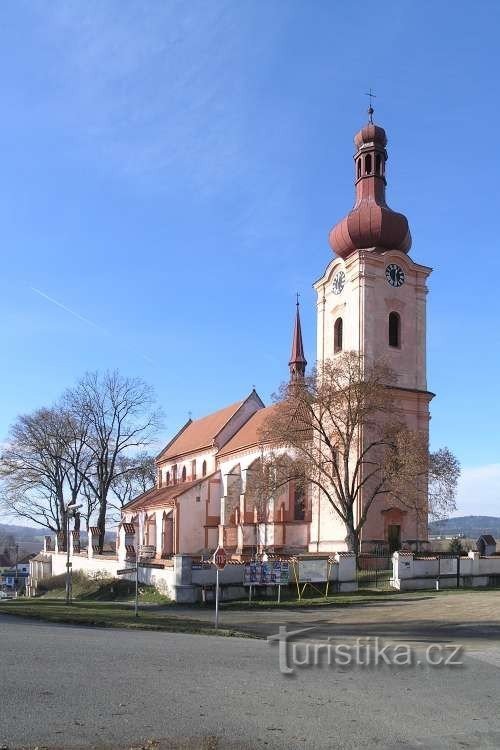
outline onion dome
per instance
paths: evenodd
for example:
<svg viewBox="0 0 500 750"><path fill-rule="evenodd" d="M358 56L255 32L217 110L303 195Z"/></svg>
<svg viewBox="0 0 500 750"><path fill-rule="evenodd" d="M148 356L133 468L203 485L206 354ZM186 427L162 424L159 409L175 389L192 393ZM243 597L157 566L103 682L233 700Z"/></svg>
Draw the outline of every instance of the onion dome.
<svg viewBox="0 0 500 750"><path fill-rule="evenodd" d="M396 249L407 253L411 246L411 236L407 219L404 215L394 211L387 206L385 198L386 179L385 174L385 165L388 157L386 149L387 137L384 129L370 121L353 138L357 150L354 156L355 166L355 182L356 196L355 205L348 215L335 225L329 234L329 243L335 253L344 259L356 250L369 248L380 251ZM373 111L369 108L370 120Z"/></svg>

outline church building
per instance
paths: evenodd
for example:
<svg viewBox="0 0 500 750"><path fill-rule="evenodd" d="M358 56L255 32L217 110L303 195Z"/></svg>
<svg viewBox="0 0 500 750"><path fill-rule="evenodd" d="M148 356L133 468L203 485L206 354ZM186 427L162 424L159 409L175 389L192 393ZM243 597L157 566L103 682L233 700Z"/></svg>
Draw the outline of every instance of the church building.
<svg viewBox="0 0 500 750"><path fill-rule="evenodd" d="M129 503L122 509L122 522L137 522L141 543L154 547L158 560L179 553L197 555L209 553L219 544L236 557L263 551L292 554L303 552L339 552L347 549L345 525L319 491L288 484L277 497L261 499L252 488L251 476L266 449L259 440L259 431L274 406L266 407L254 389L246 398L198 420L189 420L157 456L157 486ZM329 240L334 256L322 276L314 285L317 295L317 363L333 358L343 351L359 351L367 361L385 359L398 378L392 388L408 428L428 436L430 394L426 380L426 281L432 269L414 262L409 255L412 240L406 216L389 208L386 202L387 137L383 128L373 123L373 108L369 108L369 122L355 135L354 173L355 203L351 211L331 229ZM380 548L389 552L427 539L427 515L395 506L380 498L371 505L362 533L362 552ZM297 305L289 366L291 380L304 376L306 366L298 302ZM426 506L427 486L422 486L422 507ZM358 513L363 510L361 497Z"/></svg>

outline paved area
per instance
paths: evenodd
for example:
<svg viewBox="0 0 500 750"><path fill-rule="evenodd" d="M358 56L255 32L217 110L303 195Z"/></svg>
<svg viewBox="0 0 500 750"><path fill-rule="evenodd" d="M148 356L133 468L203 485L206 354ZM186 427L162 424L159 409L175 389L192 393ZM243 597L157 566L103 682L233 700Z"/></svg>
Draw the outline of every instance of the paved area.
<svg viewBox="0 0 500 750"><path fill-rule="evenodd" d="M392 600L382 596L375 602L365 602L344 607L327 606L296 609L226 609L222 606L220 621L222 625L261 636L266 637L277 632L279 625L286 625L292 628L309 626L314 627L310 637L355 638L359 636L377 636L392 640L424 644L439 641L454 642L480 648L500 643L500 590L436 594L424 593L415 596L402 594ZM184 608L178 615L210 622L213 618L213 611L209 609Z"/></svg>
<svg viewBox="0 0 500 750"><path fill-rule="evenodd" d="M410 666L393 665L340 667L336 664L296 668L293 675L282 675L279 670L279 646L262 640L60 626L0 615L0 746L40 748L110 748L124 750L132 747L225 750L326 748L379 748L415 750L449 748L500 748L500 644L484 632L467 643L463 666L431 667L421 658L429 642L416 643L417 662ZM331 616L345 630L356 613L346 609ZM269 614L268 628L282 624L276 612ZM486 626L494 620L485 608L483 622ZM391 607L389 621L394 622L398 612ZM424 611L418 611L421 621L427 621ZM297 626L296 613L287 612ZM398 610L404 624L405 608ZM379 621L385 620L381 610L377 609Z"/></svg>

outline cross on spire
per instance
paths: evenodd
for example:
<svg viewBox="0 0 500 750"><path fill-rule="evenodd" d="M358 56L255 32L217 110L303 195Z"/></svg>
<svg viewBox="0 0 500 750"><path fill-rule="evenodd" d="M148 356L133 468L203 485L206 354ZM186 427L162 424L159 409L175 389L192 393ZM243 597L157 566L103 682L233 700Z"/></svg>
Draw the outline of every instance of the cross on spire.
<svg viewBox="0 0 500 750"><path fill-rule="evenodd" d="M370 86L369 92L364 94L369 97L369 107L368 109L369 121L372 125L373 123L373 114L374 112L372 99L377 97L376 96L372 91L371 87Z"/></svg>

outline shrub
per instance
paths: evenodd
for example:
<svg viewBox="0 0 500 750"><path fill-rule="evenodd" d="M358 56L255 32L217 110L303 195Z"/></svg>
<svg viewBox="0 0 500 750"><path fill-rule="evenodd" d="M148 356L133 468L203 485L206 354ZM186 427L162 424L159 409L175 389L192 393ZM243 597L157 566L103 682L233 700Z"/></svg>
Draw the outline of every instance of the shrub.
<svg viewBox="0 0 500 750"><path fill-rule="evenodd" d="M462 555L465 551L462 542L461 538L454 537L450 542L448 547L449 553L457 555Z"/></svg>

